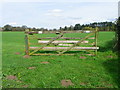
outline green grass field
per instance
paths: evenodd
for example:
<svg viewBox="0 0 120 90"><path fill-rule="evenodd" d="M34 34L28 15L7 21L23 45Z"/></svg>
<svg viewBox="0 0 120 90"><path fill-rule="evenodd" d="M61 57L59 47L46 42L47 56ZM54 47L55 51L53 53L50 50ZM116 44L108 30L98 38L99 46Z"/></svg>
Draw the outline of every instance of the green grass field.
<svg viewBox="0 0 120 90"><path fill-rule="evenodd" d="M64 56L32 56L29 58L23 58L24 54L24 33L22 32L3 32L2 35L2 74L3 72L2 80L2 84L3 88L67 88L61 85L61 80L70 80L74 84L67 87L68 88L117 88L119 87L118 72L118 60L116 54L112 52L114 34L116 34L113 32L100 32L99 35L98 42L98 46L101 48L98 50L98 54L96 57L90 56L86 56L86 58L81 60L80 55L70 56L62 55ZM11 80L7 77L11 75L16 76L16 78L12 80ZM40 62L50 62L47 64L43 64ZM16 55L15 52L20 52L20 54ZM30 67L34 67L34 69L27 69ZM70 34L70 36L73 35L75 36L75 34Z"/></svg>

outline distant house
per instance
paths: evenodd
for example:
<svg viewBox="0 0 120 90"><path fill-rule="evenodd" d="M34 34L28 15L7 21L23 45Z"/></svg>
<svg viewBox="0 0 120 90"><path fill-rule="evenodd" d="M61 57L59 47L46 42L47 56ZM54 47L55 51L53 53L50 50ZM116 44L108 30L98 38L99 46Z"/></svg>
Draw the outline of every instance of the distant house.
<svg viewBox="0 0 120 90"><path fill-rule="evenodd" d="M92 31L84 31L84 33L90 33Z"/></svg>

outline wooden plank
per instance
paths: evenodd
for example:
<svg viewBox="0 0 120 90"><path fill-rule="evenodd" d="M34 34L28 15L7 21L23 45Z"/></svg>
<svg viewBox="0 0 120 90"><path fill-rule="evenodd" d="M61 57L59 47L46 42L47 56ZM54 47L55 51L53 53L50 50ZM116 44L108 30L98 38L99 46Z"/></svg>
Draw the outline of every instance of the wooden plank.
<svg viewBox="0 0 120 90"><path fill-rule="evenodd" d="M64 39L68 40L75 39L81 39L83 38L79 38L75 37L77 38L71 37L62 37L59 39ZM55 39L52 37L48 37L44 38L38 38L38 40L47 39Z"/></svg>
<svg viewBox="0 0 120 90"><path fill-rule="evenodd" d="M24 32L27 34L38 34L38 32L36 31L32 31L34 32L28 31L30 32Z"/></svg>
<svg viewBox="0 0 120 90"><path fill-rule="evenodd" d="M74 44L58 44L58 46L72 46Z"/></svg>
<svg viewBox="0 0 120 90"><path fill-rule="evenodd" d="M69 40L71 41L66 40L64 41L54 41L51 43L78 43L80 41L75 41ZM44 41L42 40L38 40L38 43L48 43L50 41L48 40ZM83 41L80 43L88 43L90 41Z"/></svg>
<svg viewBox="0 0 120 90"><path fill-rule="evenodd" d="M95 39L95 45L97 48L97 44L98 34L98 28L96 27ZM95 50L95 54L97 55L97 50Z"/></svg>
<svg viewBox="0 0 120 90"><path fill-rule="evenodd" d="M93 30L81 30L69 31L63 31L60 30L56 31L43 31L41 32L45 34L50 33L55 33L55 34L59 32L60 33L85 33L89 31L89 33L91 33L95 31ZM24 33L31 34L39 34L40 31L28 31L30 32L26 32Z"/></svg>
<svg viewBox="0 0 120 90"><path fill-rule="evenodd" d="M60 55L58 54L46 54L42 53L44 54L40 53L38 54L31 54L34 55L47 55L45 56L50 55ZM62 54L65 55L76 55L74 54Z"/></svg>
<svg viewBox="0 0 120 90"><path fill-rule="evenodd" d="M29 55L29 46L28 35L26 33L25 38L25 54L28 55Z"/></svg>
<svg viewBox="0 0 120 90"><path fill-rule="evenodd" d="M50 50L54 51L59 50L65 50L70 48L68 47L43 47L42 50ZM94 50L99 49L99 47L74 47L70 50ZM30 47L31 50L39 49L39 47Z"/></svg>
<svg viewBox="0 0 120 90"><path fill-rule="evenodd" d="M72 46L74 44L64 44L60 43L62 44L55 43L50 44L55 46L59 45L57 46ZM47 43L45 43L28 43L31 45L43 45ZM87 43L83 43L80 45L86 45L95 46L95 43L91 43L85 44Z"/></svg>
<svg viewBox="0 0 120 90"><path fill-rule="evenodd" d="M95 54L80 54L82 55L93 56L95 56Z"/></svg>
<svg viewBox="0 0 120 90"><path fill-rule="evenodd" d="M71 37L63 37L59 39L61 39L71 40L72 39L81 39L83 38L79 38L75 37L77 38ZM42 40L45 39L43 40L48 39L55 39L52 37L47 37L45 38L38 38L38 40ZM90 39L95 39L95 37L89 37L91 38L87 38Z"/></svg>
<svg viewBox="0 0 120 90"><path fill-rule="evenodd" d="M95 37L89 37L91 38L87 38L90 39L95 39Z"/></svg>

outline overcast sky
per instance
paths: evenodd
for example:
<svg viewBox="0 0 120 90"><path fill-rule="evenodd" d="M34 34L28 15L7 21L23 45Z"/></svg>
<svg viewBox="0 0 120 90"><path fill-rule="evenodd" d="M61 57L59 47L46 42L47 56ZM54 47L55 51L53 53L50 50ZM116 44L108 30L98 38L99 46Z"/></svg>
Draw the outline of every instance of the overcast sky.
<svg viewBox="0 0 120 90"><path fill-rule="evenodd" d="M0 4L2 5L0 17L2 19L2 23L1 21L0 26L5 26L3 25L9 24L13 26L19 26L26 25L29 27L33 27L42 28L40 27L47 28L59 28L61 25L62 27L66 25L67 26L74 25L78 23L83 24L95 22L110 21L114 21L118 16L118 1L120 0L33 0L2 0L4 1Z"/></svg>

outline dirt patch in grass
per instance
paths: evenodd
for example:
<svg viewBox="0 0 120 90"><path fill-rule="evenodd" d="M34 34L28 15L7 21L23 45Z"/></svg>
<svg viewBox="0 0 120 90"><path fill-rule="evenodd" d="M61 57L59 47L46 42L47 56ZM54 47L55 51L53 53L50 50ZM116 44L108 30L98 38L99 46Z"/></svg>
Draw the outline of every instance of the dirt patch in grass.
<svg viewBox="0 0 120 90"><path fill-rule="evenodd" d="M19 55L20 55L20 52L17 52L14 54Z"/></svg>
<svg viewBox="0 0 120 90"><path fill-rule="evenodd" d="M28 55L24 55L23 58L30 58L30 56Z"/></svg>
<svg viewBox="0 0 120 90"><path fill-rule="evenodd" d="M16 80L18 78L16 76L10 75L6 77L7 79L12 80Z"/></svg>
<svg viewBox="0 0 120 90"><path fill-rule="evenodd" d="M28 69L35 69L37 67L28 67Z"/></svg>
<svg viewBox="0 0 120 90"><path fill-rule="evenodd" d="M72 86L70 85L75 85L70 81L72 80L61 80L61 85L65 87Z"/></svg>
<svg viewBox="0 0 120 90"><path fill-rule="evenodd" d="M39 62L43 64L48 64L50 62Z"/></svg>
<svg viewBox="0 0 120 90"><path fill-rule="evenodd" d="M86 59L86 57L84 56L80 56L80 59Z"/></svg>
<svg viewBox="0 0 120 90"><path fill-rule="evenodd" d="M81 82L80 85L85 86L88 84L84 82Z"/></svg>
<svg viewBox="0 0 120 90"><path fill-rule="evenodd" d="M113 56L107 56L107 58L113 58Z"/></svg>
<svg viewBox="0 0 120 90"><path fill-rule="evenodd" d="M23 88L27 88L29 86L27 85L22 85Z"/></svg>

